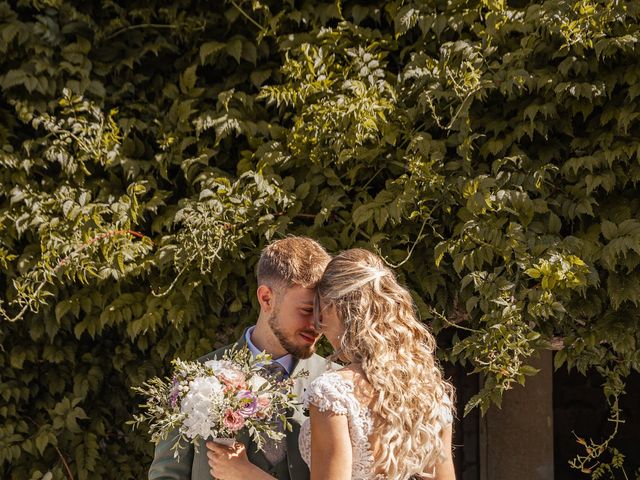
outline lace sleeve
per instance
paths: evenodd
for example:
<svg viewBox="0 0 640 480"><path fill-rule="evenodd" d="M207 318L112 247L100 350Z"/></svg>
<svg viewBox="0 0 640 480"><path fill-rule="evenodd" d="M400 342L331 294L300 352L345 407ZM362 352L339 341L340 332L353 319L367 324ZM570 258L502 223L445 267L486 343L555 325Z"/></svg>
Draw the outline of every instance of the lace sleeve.
<svg viewBox="0 0 640 480"><path fill-rule="evenodd" d="M442 429L453 423L453 406L451 400L448 395L444 394L443 402L440 406L438 412L438 422Z"/></svg>
<svg viewBox="0 0 640 480"><path fill-rule="evenodd" d="M338 375L334 372L328 372L316 378L308 387L303 396L304 407L308 408L311 403L323 412L328 410L339 415L347 415L350 411L352 392L352 386Z"/></svg>

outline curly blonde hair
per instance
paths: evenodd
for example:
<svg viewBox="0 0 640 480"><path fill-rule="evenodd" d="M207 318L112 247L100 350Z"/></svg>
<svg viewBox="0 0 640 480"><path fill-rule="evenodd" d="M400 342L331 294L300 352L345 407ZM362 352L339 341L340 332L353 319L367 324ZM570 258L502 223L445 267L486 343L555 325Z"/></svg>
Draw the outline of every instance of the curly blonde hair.
<svg viewBox="0 0 640 480"><path fill-rule="evenodd" d="M351 363L359 363L375 395L370 408L377 422L376 427L379 437L379 447L376 452L375 472L383 472L389 479L406 479L413 475L428 476L437 462L447 457L439 434L442 409L452 407L454 399L454 387L444 379L435 356L436 341L434 337L418 319L409 292L399 284L394 274L377 255L363 249L352 249L343 252L330 261L317 287L315 304L317 321L321 319L320 304L325 308L335 306L337 315L345 327L340 346L333 356Z"/></svg>

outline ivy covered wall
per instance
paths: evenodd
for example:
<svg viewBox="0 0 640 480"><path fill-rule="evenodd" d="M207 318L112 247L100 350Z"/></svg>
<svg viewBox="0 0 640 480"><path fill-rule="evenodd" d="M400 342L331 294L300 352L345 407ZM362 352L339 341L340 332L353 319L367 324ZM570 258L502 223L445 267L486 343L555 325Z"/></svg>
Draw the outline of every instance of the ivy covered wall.
<svg viewBox="0 0 640 480"><path fill-rule="evenodd" d="M294 233L315 237L333 252L356 245L378 250L411 288L422 317L437 331L454 330L453 341L442 342L444 360L464 362L486 375L485 387L467 406L486 409L513 385L536 372L526 363L536 348L557 348L556 365L602 374L613 417L629 371L639 371L640 231L638 184L640 177L640 4L632 0L518 0L296 1L106 1L20 0L0 3L0 350L0 476L7 478L143 478L152 449L144 432L132 432L127 424L138 401L129 387L166 371L171 357L193 358L232 339L256 317L254 267L261 247L271 239ZM598 469L611 463L610 449L603 445ZM597 476L590 457L583 473Z"/></svg>

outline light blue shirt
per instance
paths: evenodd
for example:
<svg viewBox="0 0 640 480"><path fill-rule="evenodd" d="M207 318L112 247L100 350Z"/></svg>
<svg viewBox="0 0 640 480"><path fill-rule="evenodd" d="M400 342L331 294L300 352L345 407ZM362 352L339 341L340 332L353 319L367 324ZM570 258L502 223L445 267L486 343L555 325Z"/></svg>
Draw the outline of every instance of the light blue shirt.
<svg viewBox="0 0 640 480"><path fill-rule="evenodd" d="M287 354L283 356L272 360L277 362L283 366L287 373L287 375L291 375L293 370L295 361L293 355ZM256 326L253 326L246 330L245 337L246 343L251 353L255 356L263 352L255 346L251 340L251 336Z"/></svg>

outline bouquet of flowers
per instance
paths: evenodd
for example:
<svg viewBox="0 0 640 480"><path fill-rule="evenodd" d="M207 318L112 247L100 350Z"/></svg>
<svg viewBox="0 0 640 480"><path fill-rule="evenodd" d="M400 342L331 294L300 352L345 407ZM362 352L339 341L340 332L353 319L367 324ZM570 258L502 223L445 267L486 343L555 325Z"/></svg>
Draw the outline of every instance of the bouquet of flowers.
<svg viewBox="0 0 640 480"><path fill-rule="evenodd" d="M132 421L134 428L143 423L148 423L152 441L156 443L167 438L169 432L178 431L178 437L173 447L175 457L179 456L179 445L188 440L197 447L199 440L233 439L241 429L246 429L258 448L262 448L265 437L281 439L284 435L277 422L290 431L292 426L287 422L286 412L300 403L291 391L295 378L279 379L265 373L264 366L272 362L270 355L263 353L254 357L247 347L238 349L234 348L226 352L220 360L210 360L203 363L183 361L179 359L173 360L174 369L172 377L162 379L156 377L132 389L148 398L146 403L139 406L143 409Z"/></svg>

